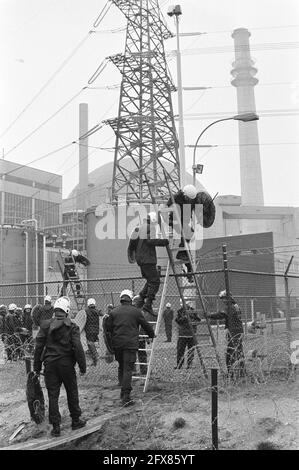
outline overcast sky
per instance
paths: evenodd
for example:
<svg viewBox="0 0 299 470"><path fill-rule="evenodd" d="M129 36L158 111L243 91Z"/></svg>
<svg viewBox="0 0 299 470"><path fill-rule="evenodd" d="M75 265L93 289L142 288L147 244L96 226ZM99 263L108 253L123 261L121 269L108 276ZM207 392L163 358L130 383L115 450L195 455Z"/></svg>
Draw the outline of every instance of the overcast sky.
<svg viewBox="0 0 299 470"><path fill-rule="evenodd" d="M0 58L1 62L0 121L0 148L7 160L25 164L65 146L62 150L36 162L32 166L63 175L63 197L67 196L78 181L78 146L70 143L78 138L78 111L80 102L89 103L89 128L93 127L103 119L117 116L119 88L105 88L120 83L121 76L111 62L92 85L98 89L82 89L106 56L124 51L125 32L110 32L126 25L125 18L113 4L104 19L96 29L97 33L88 34L107 0L0 0ZM257 112L262 114L258 124L264 189L265 204L299 206L298 178L299 174L299 114L299 0L210 0L206 2L195 0L180 0L183 12L180 23L181 32L205 32L205 35L181 38L183 86L205 86L213 88L203 91L184 91L185 143L192 145L203 128L217 118L217 112L237 112L236 90L230 83L234 49L231 33L235 28L244 27L251 31L250 43L259 81L255 89ZM211 194L240 194L240 184L237 122L229 121L214 126L204 136L201 143L218 146L210 149L198 149L197 160L205 165L201 181ZM114 134L107 125L90 138L90 171L113 159ZM170 30L175 31L173 20L166 15L167 7L175 2L160 0L160 4ZM170 56L169 65L173 78L176 83L176 60ZM187 171L191 172L192 149L186 148ZM165 41L165 49L170 52L176 48L175 38ZM190 113L205 114L210 116L197 120L186 119ZM177 113L177 94L173 93L174 108ZM270 116L261 117L268 109ZM108 150L100 150L92 147L104 147Z"/></svg>

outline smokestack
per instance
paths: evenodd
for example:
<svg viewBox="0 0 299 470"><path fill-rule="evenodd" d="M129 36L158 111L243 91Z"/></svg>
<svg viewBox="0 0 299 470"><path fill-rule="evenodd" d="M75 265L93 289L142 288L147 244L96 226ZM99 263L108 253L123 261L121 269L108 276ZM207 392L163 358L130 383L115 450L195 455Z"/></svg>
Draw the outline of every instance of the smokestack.
<svg viewBox="0 0 299 470"><path fill-rule="evenodd" d="M88 190L88 138L84 138L79 140L79 184L77 194L77 209L83 210L87 210L87 195L86 191ZM79 137L84 136L88 131L88 103L79 103Z"/></svg>
<svg viewBox="0 0 299 470"><path fill-rule="evenodd" d="M263 188L261 167L257 121L247 122L246 123L239 121L239 142L241 185L241 197L242 205L251 206L255 206L264 205ZM258 70L253 66L254 62L251 58L249 42L250 32L245 28L238 28L233 31L232 36L234 40L235 54L235 59L231 73L234 78L231 82L237 89L238 114L250 112L256 113L254 86L259 82L255 76Z"/></svg>

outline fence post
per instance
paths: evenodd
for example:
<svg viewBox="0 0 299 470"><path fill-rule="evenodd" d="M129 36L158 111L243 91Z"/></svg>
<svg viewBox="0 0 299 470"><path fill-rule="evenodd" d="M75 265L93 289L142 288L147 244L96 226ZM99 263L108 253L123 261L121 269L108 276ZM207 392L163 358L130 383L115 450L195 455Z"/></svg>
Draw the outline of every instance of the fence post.
<svg viewBox="0 0 299 470"><path fill-rule="evenodd" d="M288 281L288 273L293 260L294 256L292 255L290 260L287 266L287 268L284 274L285 295L286 309L286 328L288 332L290 332L292 328L291 327L291 323L290 304L290 299Z"/></svg>
<svg viewBox="0 0 299 470"><path fill-rule="evenodd" d="M212 400L211 413L212 435L212 450L218 450L218 382L218 370L216 369L211 369L211 396Z"/></svg>
<svg viewBox="0 0 299 470"><path fill-rule="evenodd" d="M231 313L231 298L229 284L229 273L227 255L227 248L225 244L223 246L222 244L223 257L223 261L224 273L225 283L226 293L228 301L228 315L232 314Z"/></svg>
<svg viewBox="0 0 299 470"><path fill-rule="evenodd" d="M245 322L245 326L244 331L245 329L245 335L247 335L247 299L245 296L244 301L244 310Z"/></svg>
<svg viewBox="0 0 299 470"><path fill-rule="evenodd" d="M271 334L275 333L274 332L273 314L273 298L271 297L270 309L270 313L271 327Z"/></svg>

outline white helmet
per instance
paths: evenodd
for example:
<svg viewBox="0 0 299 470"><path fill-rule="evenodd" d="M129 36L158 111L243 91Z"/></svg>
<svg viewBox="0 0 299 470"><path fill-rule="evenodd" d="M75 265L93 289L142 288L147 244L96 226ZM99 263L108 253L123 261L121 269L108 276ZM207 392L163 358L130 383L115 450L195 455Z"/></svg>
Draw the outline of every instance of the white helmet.
<svg viewBox="0 0 299 470"><path fill-rule="evenodd" d="M74 249L72 250L71 251L72 256L77 257L79 254L77 250Z"/></svg>
<svg viewBox="0 0 299 470"><path fill-rule="evenodd" d="M32 306L30 304L26 304L24 307L24 310L28 309L32 309Z"/></svg>
<svg viewBox="0 0 299 470"><path fill-rule="evenodd" d="M8 309L9 311L16 310L17 309L17 305L13 303L11 303L10 305L9 303Z"/></svg>
<svg viewBox="0 0 299 470"><path fill-rule="evenodd" d="M148 213L148 217L150 221L150 222L155 223L157 223L157 216L156 212L150 212Z"/></svg>
<svg viewBox="0 0 299 470"><path fill-rule="evenodd" d="M226 290L224 290L219 293L219 298L222 299L227 297Z"/></svg>
<svg viewBox="0 0 299 470"><path fill-rule="evenodd" d="M197 193L197 191L194 185L189 184L184 186L183 191L184 195L191 199L194 199L196 197Z"/></svg>
<svg viewBox="0 0 299 470"><path fill-rule="evenodd" d="M50 295L46 295L44 301L47 302L45 301L50 302L51 302L51 296Z"/></svg>
<svg viewBox="0 0 299 470"><path fill-rule="evenodd" d="M129 297L132 300L134 296L132 291L127 289L123 290L120 294L120 299L121 299L125 296Z"/></svg>
<svg viewBox="0 0 299 470"><path fill-rule="evenodd" d="M61 297L57 299L54 304L54 310L56 309L60 309L64 311L67 314L69 314L70 310L70 302L68 298L66 297Z"/></svg>
<svg viewBox="0 0 299 470"><path fill-rule="evenodd" d="M171 307L171 303L167 302L169 303L166 303L166 307Z"/></svg>
<svg viewBox="0 0 299 470"><path fill-rule="evenodd" d="M94 298L89 298L87 301L87 306L95 305L94 306L96 305L96 302Z"/></svg>

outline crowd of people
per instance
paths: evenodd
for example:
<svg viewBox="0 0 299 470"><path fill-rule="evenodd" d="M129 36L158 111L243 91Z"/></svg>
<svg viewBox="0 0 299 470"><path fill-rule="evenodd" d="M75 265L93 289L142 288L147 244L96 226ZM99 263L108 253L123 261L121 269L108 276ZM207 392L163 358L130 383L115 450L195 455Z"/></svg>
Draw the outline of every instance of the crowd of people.
<svg viewBox="0 0 299 470"><path fill-rule="evenodd" d="M81 288L75 264L89 265L90 261L75 250L71 250L69 256L65 258L65 269L63 275L63 287L57 300L53 303L50 295L46 295L43 304L32 305L26 304L23 309L14 304L0 306L0 332L8 360L13 360L20 357L21 346L27 341L30 345L33 356L33 369L37 377L43 372L49 400L49 421L53 427L51 434L56 437L60 435L61 416L58 403L61 384L66 388L67 402L72 422L72 430L85 426L86 420L82 419L75 366L77 363L81 375L85 375L87 368L86 354L90 355L92 366L97 366L99 359L98 350L95 343L99 340L102 319L104 341L107 347L106 358L113 356L118 364L118 382L122 406L129 406L135 404L131 397L133 373L136 373L136 358L140 365L140 373L145 379L148 369L148 344L156 337L154 325L157 319L153 306L160 284L160 274L157 264L156 246L168 247L169 239L157 237L158 213L149 213L140 226L136 227L131 235L127 252L130 264L136 262L146 283L135 297L131 290L125 289L120 294L118 307L110 304L105 313L98 309L94 298L89 298L86 303L86 307L75 314L74 319L70 317L70 299L64 295L68 283L73 282L75 286L74 296L82 297ZM202 321L187 298L181 305L176 314L168 301L162 314L165 327L166 342L171 343L173 339L173 319L177 324L175 369L181 369L186 358L186 368L191 368L197 346L196 336L198 324ZM245 374L244 358L242 341L243 329L240 309L229 292L222 291L218 298L223 301L224 309L207 315L212 320L224 320L227 333L227 349L226 360L228 375L232 374L235 364L239 362L241 375ZM185 203L191 204L191 212L182 216L181 224L193 217L196 204L203 204L202 225L208 228L214 221L215 213L213 201L207 193L198 193L192 185L188 185L167 202L170 207L174 201L182 210ZM178 258L184 261L189 282L193 280L192 270L187 253L189 241L182 234ZM171 219L172 228L176 229Z"/></svg>

